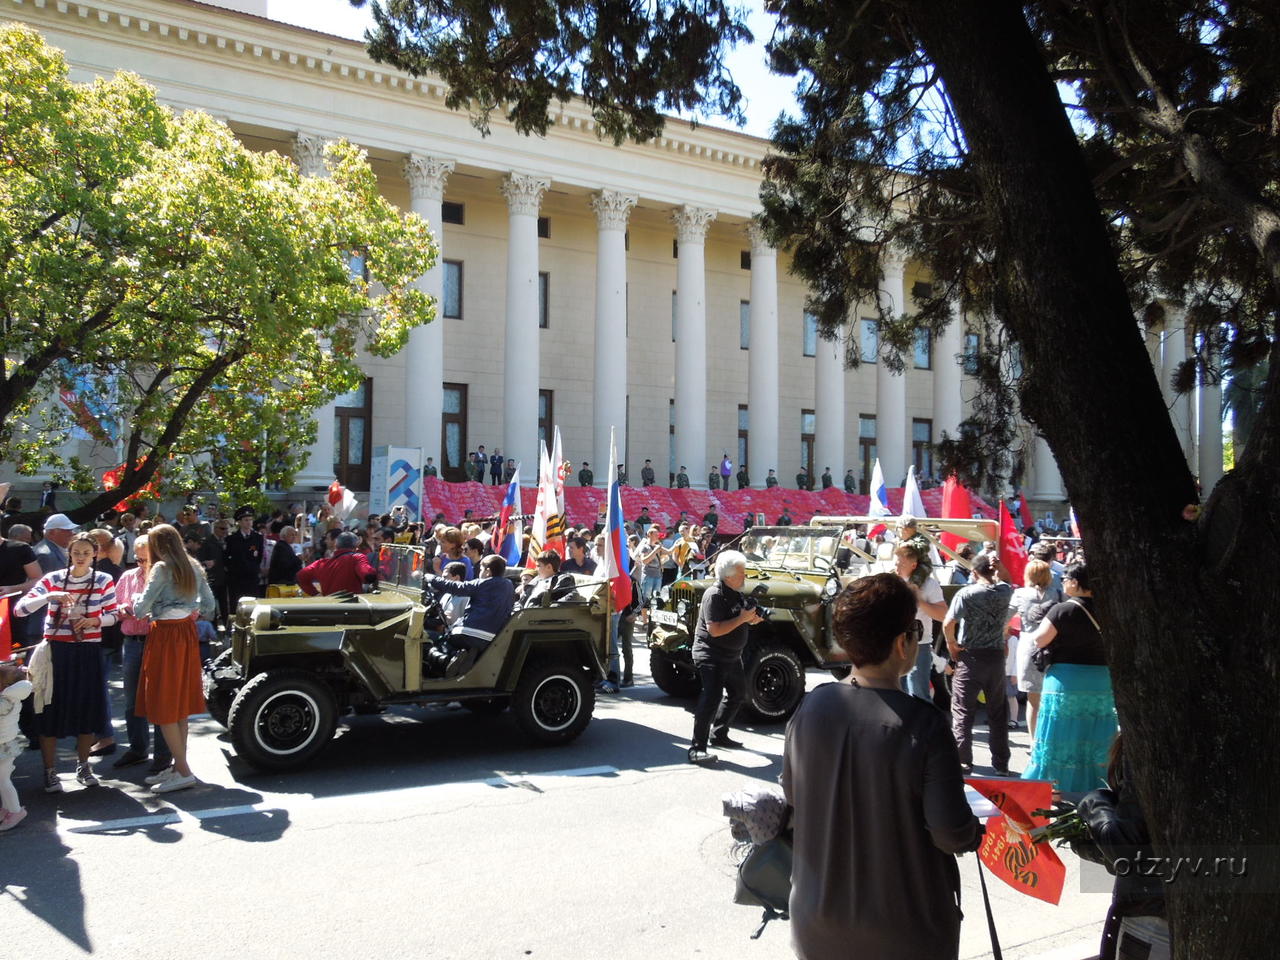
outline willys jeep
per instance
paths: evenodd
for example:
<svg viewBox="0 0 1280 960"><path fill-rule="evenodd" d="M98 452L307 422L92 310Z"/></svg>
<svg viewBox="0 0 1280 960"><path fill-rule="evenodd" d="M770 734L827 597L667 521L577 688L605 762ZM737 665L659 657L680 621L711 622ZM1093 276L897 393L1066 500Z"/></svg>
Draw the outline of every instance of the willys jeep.
<svg viewBox="0 0 1280 960"><path fill-rule="evenodd" d="M892 559L877 558L859 547L855 531L881 523L895 524L895 518L817 516L805 527L752 527L730 546L747 556L745 593L757 600L765 621L752 627L744 654L747 684L746 712L763 721L783 721L795 711L805 691L805 669L820 667L841 678L850 671L846 655L831 639L832 601L846 585L861 576L894 570ZM692 645L703 592L715 582L710 579L682 580L661 588L648 603L650 669L656 685L671 696L692 697L702 688L692 661ZM939 532L954 533L968 540L994 539L996 526L992 521L919 518L917 528L945 557L956 557L937 540ZM955 591L944 586L944 595Z"/></svg>
<svg viewBox="0 0 1280 960"><path fill-rule="evenodd" d="M269 600L242 598L237 605L229 648L205 668L204 688L211 715L228 728L236 753L257 769L276 770L300 766L313 758L332 737L339 717L348 711L371 714L393 704L458 703L476 713L497 714L510 707L520 728L535 742L560 745L577 737L589 723L594 709L595 681L604 678L609 639L608 584L585 577L576 578L573 590L544 595L540 606L518 610L466 672L452 679L430 676L422 657L434 642L428 627L439 604L422 580L428 561L420 547L384 545L379 553L380 586L372 593Z"/></svg>

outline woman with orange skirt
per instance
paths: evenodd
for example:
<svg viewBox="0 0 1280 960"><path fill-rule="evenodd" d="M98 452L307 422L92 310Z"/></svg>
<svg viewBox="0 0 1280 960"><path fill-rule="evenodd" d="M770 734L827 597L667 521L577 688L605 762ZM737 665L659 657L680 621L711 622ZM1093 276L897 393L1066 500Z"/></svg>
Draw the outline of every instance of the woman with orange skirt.
<svg viewBox="0 0 1280 960"><path fill-rule="evenodd" d="M146 718L159 727L173 758L173 767L146 779L155 793L166 793L185 789L198 783L187 762L188 716L206 711L202 688L201 662L195 620L199 615L212 619L217 613L217 605L201 567L186 553L180 534L172 525L162 524L152 528L147 536L152 562L146 588L134 605L134 616L153 621L144 651L135 704L135 714Z"/></svg>

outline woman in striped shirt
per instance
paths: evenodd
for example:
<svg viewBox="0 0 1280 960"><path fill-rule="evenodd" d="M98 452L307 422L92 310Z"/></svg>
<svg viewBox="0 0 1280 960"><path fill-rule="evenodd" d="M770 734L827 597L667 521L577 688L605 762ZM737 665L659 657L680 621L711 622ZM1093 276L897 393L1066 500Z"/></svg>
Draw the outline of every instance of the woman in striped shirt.
<svg viewBox="0 0 1280 960"><path fill-rule="evenodd" d="M45 771L45 791L53 793L63 790L56 771L56 739L75 735L78 755L76 779L86 787L99 785L89 765L89 753L106 708L100 647L102 627L116 623L115 583L109 575L96 569L97 546L88 534L78 534L69 543L67 568L47 574L18 602L15 613L27 616L47 605L44 626L44 639L50 646L53 678L52 699L36 717Z"/></svg>

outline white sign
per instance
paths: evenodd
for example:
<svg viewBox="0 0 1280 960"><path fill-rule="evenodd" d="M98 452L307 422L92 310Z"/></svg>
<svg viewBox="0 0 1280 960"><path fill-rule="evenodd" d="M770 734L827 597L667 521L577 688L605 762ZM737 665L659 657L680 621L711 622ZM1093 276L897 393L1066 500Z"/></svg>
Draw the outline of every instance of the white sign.
<svg viewBox="0 0 1280 960"><path fill-rule="evenodd" d="M416 522L421 519L422 500L422 448L380 446L375 449L371 462L370 512L377 514L391 513L397 506L403 506L411 521Z"/></svg>

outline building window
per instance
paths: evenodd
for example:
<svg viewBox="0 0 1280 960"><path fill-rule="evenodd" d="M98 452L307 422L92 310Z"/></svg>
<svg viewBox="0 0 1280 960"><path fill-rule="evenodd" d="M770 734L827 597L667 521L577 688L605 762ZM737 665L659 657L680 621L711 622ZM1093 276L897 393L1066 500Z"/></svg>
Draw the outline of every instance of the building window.
<svg viewBox="0 0 1280 960"><path fill-rule="evenodd" d="M978 360L980 349L980 335L975 332L967 332L964 338L964 352L962 356L963 372L967 375L973 376L978 374Z"/></svg>
<svg viewBox="0 0 1280 960"><path fill-rule="evenodd" d="M458 225L465 225L465 205L460 202L454 202L444 201L442 205L441 218L443 223Z"/></svg>
<svg viewBox="0 0 1280 960"><path fill-rule="evenodd" d="M676 342L677 318L677 291L673 289L671 299L671 339L673 343Z"/></svg>
<svg viewBox="0 0 1280 960"><path fill-rule="evenodd" d="M467 384L443 383L442 444L440 459L440 470L442 479L452 482L460 482L466 480L465 461L467 450Z"/></svg>
<svg viewBox="0 0 1280 960"><path fill-rule="evenodd" d="M803 355L807 357L816 356L817 342L817 319L815 315L806 312L803 317Z"/></svg>
<svg viewBox="0 0 1280 960"><path fill-rule="evenodd" d="M549 217L543 216L537 217L537 236L542 239L550 238L550 226Z"/></svg>
<svg viewBox="0 0 1280 960"><path fill-rule="evenodd" d="M672 258L674 259L678 258L678 239L672 239Z"/></svg>
<svg viewBox="0 0 1280 960"><path fill-rule="evenodd" d="M740 254L740 268L749 271L751 268L751 251L747 250L743 250Z"/></svg>
<svg viewBox="0 0 1280 960"><path fill-rule="evenodd" d="M462 261L452 260L445 260L443 264L444 269L443 298L442 309L444 317L460 319L462 315L463 305L463 285L464 267Z"/></svg>
<svg viewBox="0 0 1280 960"><path fill-rule="evenodd" d="M814 437L816 430L816 422L815 411L808 409L802 409L800 421L801 431L801 440L800 463L807 471L810 485L816 486L814 474Z"/></svg>
<svg viewBox="0 0 1280 960"><path fill-rule="evenodd" d="M912 296L917 302L932 296L932 288L931 284L921 281L917 281L912 288Z"/></svg>
<svg viewBox="0 0 1280 960"><path fill-rule="evenodd" d="M745 468L748 463L749 441L749 410L747 404L739 404L737 408L738 423L737 440L737 462L740 468Z"/></svg>
<svg viewBox="0 0 1280 960"><path fill-rule="evenodd" d="M914 466L918 477L933 477L932 433L932 419L912 419L912 453Z"/></svg>
<svg viewBox="0 0 1280 960"><path fill-rule="evenodd" d="M367 258L367 252L361 248L350 252L348 256L348 268L350 277L355 280L368 281L369 277L369 272Z"/></svg>
<svg viewBox="0 0 1280 960"><path fill-rule="evenodd" d="M549 272L539 272L539 328L544 329L549 329L549 287L550 277Z"/></svg>
<svg viewBox="0 0 1280 960"><path fill-rule="evenodd" d="M932 341L929 330L922 328L916 328L914 342L914 365L916 369L931 370Z"/></svg>
<svg viewBox="0 0 1280 960"><path fill-rule="evenodd" d="M336 398L334 414L334 476L345 486L354 490L368 491L370 487L370 477L372 401L373 378L366 378L355 390Z"/></svg>
<svg viewBox="0 0 1280 960"><path fill-rule="evenodd" d="M860 414L859 419L859 457L861 465L860 493L869 494L872 473L877 456L876 433L877 427L875 415Z"/></svg>
<svg viewBox="0 0 1280 960"><path fill-rule="evenodd" d="M669 399L669 487L674 487L675 483L676 468L675 412L674 407L674 399Z"/></svg>
<svg viewBox="0 0 1280 960"><path fill-rule="evenodd" d="M740 301L740 349L745 350L749 349L750 311L750 301Z"/></svg>
<svg viewBox="0 0 1280 960"><path fill-rule="evenodd" d="M864 317L861 321L860 330L860 358L862 363L876 363L879 349L878 340L878 320Z"/></svg>
<svg viewBox="0 0 1280 960"><path fill-rule="evenodd" d="M552 448L553 438L554 411L553 406L554 391L549 390L539 390L538 403L538 427L539 439L546 443L548 450Z"/></svg>

